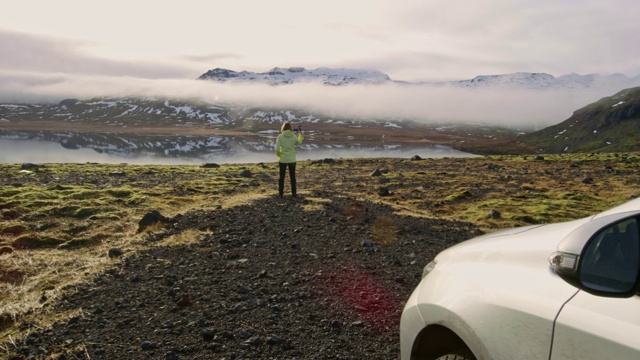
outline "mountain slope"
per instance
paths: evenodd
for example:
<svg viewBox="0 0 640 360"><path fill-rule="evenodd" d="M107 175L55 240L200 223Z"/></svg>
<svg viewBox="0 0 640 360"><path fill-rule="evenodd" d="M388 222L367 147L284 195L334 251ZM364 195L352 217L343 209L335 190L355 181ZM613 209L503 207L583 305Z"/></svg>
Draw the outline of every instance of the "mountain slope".
<svg viewBox="0 0 640 360"><path fill-rule="evenodd" d="M379 151L384 155L386 151L430 147L448 147L459 150L457 145L480 142L492 142L495 136L503 137L518 132L513 129L494 129L465 127L461 125L426 124L399 118L368 118L340 117L303 109L251 107L238 104L211 104L196 100L127 97L123 98L96 98L88 100L67 99L55 104L0 104L0 139L53 141L69 149L90 148L99 153L187 157L200 157L223 153L228 154L247 152L271 152L275 136L283 121L289 121L304 127L305 141L301 151L332 150Z"/></svg>
<svg viewBox="0 0 640 360"><path fill-rule="evenodd" d="M578 152L602 152L635 151L640 150L640 103L640 87L623 90L612 96L604 98L575 111L570 118L558 124L533 133L520 136L522 141L537 147L540 152L549 153Z"/></svg>

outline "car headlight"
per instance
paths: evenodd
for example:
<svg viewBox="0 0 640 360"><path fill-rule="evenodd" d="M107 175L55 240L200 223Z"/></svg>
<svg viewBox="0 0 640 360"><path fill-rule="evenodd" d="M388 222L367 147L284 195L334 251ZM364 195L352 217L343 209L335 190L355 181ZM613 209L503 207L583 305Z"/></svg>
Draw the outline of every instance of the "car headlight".
<svg viewBox="0 0 640 360"><path fill-rule="evenodd" d="M429 274L435 267L437 263L435 260L430 262L424 267L422 274L422 278L423 278Z"/></svg>

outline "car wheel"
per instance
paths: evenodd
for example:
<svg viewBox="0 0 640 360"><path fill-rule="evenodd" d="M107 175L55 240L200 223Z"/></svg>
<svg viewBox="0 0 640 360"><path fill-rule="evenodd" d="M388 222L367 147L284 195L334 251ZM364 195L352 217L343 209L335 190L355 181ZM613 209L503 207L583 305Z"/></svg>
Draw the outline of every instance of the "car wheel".
<svg viewBox="0 0 640 360"><path fill-rule="evenodd" d="M450 353L439 357L435 360L476 360L474 356L468 352L464 351L452 353Z"/></svg>

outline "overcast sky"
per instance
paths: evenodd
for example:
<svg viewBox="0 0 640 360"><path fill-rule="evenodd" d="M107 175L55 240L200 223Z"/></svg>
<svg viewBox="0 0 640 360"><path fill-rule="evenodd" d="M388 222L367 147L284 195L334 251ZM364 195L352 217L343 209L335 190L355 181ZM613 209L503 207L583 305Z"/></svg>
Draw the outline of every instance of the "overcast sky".
<svg viewBox="0 0 640 360"><path fill-rule="evenodd" d="M640 75L640 0L263 0L0 0L0 101L34 94L41 97L68 96L70 87L84 86L87 94L99 94L103 88L156 88L154 81L163 81L163 88L176 81L182 85L214 67L262 72L275 67L301 66L310 69L321 67L362 68L381 70L395 80L416 81L460 80L482 75L521 72L544 72L556 76L571 73L625 74L630 77Z"/></svg>

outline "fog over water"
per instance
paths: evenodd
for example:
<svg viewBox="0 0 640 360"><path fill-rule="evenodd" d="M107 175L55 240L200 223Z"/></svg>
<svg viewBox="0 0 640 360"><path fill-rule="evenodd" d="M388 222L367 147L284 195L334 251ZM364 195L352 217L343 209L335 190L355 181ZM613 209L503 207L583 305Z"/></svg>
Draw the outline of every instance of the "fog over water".
<svg viewBox="0 0 640 360"><path fill-rule="evenodd" d="M142 165L148 164L171 165L199 165L205 163L216 163L220 164L243 163L277 162L277 157L273 151L250 151L242 149L237 149L232 152L227 151L223 152L218 151L202 156L164 156L149 154L129 154L110 152L99 152L89 148L69 149L54 141L26 140L0 138L0 163L83 163L87 162L106 163L124 163ZM410 158L417 155L423 158L468 157L475 155L458 151L444 146L426 147L406 147L396 146L379 149L353 148L314 149L306 148L298 148L297 153L298 161L323 159L328 158L373 158L377 157Z"/></svg>
<svg viewBox="0 0 640 360"><path fill-rule="evenodd" d="M504 126L511 128L541 129L565 120L576 110L605 96L609 96L621 89L605 87L592 89L549 89L544 91L528 89L460 88L449 86L413 86L394 84L372 86L368 85L328 86L316 83L304 83L282 86L254 83L231 84L197 80L156 79L98 76L76 76L65 74L46 75L21 72L8 72L0 70L0 103L55 103L68 98L87 100L97 97L150 97L176 99L197 99L214 104L242 104L248 106L307 110L339 117L350 117L362 119L397 118L424 122L475 123Z"/></svg>

